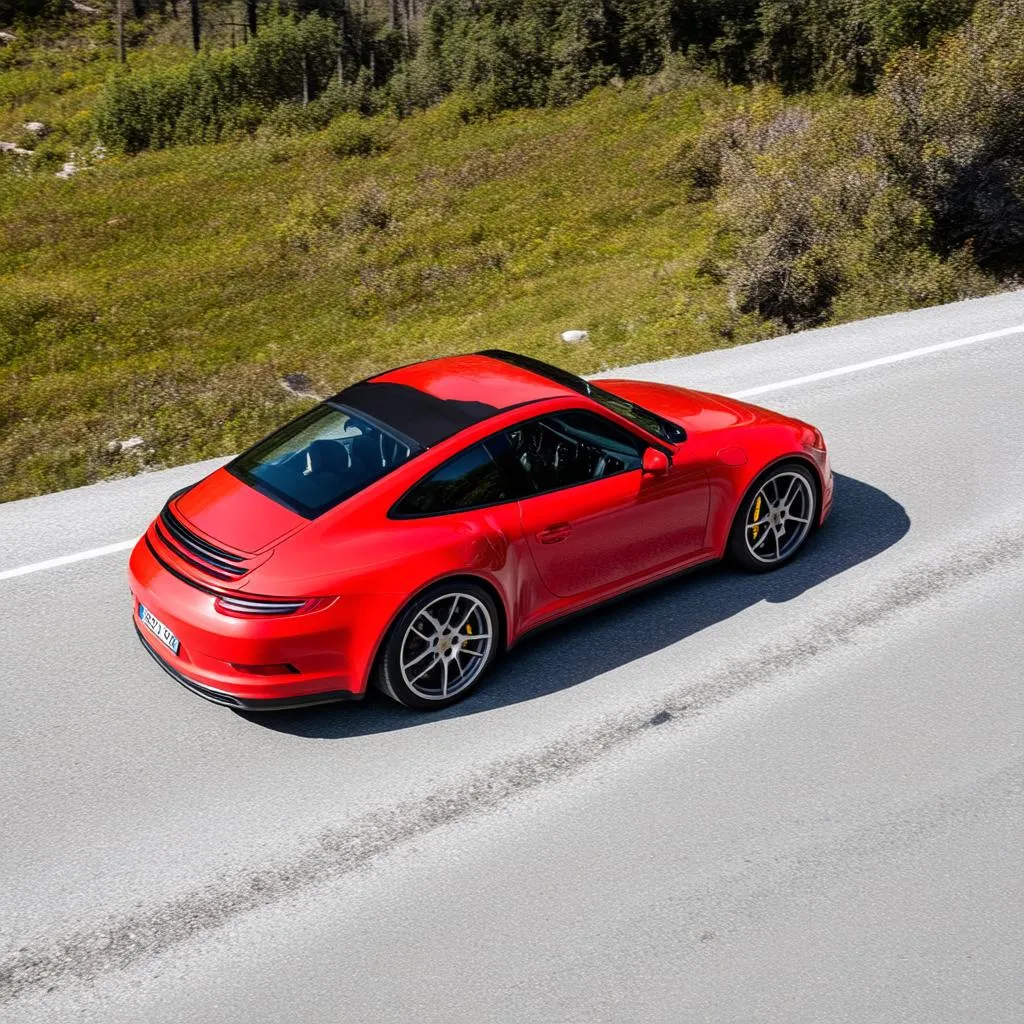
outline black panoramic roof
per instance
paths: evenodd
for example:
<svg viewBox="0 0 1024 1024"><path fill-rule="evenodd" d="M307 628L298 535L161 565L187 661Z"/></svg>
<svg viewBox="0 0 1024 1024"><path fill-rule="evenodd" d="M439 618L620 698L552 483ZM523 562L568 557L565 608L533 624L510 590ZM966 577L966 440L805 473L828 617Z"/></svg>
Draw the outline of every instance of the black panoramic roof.
<svg viewBox="0 0 1024 1024"><path fill-rule="evenodd" d="M327 400L327 404L349 409L383 426L392 433L403 435L417 447L424 448L437 444L466 428L493 416L501 410L496 406L477 401L461 401L441 398L411 386L394 382L368 380L354 384Z"/></svg>
<svg viewBox="0 0 1024 1024"><path fill-rule="evenodd" d="M417 368L426 364L414 364L353 384L326 401L328 405L357 413L416 448L427 448L447 439L467 428L514 407L569 393L586 396L622 415L663 439L676 441L686 439L683 429L568 371L532 357L499 349L487 349L470 356L451 357L436 362L464 366L468 360L484 358L498 361L526 372L528 376L519 380L519 401L498 405L476 400L445 398L426 389L386 377L405 375L415 382ZM556 386L522 389L523 380L539 379Z"/></svg>
<svg viewBox="0 0 1024 1024"><path fill-rule="evenodd" d="M579 394L590 395L594 388L588 381L568 371L538 359L528 356L499 349L480 350L479 355L495 359L531 372Z"/></svg>

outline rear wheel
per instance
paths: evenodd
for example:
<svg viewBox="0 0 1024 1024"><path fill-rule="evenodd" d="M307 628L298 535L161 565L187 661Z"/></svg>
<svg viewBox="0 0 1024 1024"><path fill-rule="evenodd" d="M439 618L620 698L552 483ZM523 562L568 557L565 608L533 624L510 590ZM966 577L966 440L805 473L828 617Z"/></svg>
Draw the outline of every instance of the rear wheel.
<svg viewBox="0 0 1024 1024"><path fill-rule="evenodd" d="M466 696L478 683L491 663L498 649L498 613L492 598L484 588L466 580L449 584L438 584L414 598L398 618L390 632L378 666L376 682L379 689L407 707L424 710L447 707Z"/></svg>
<svg viewBox="0 0 1024 1024"><path fill-rule="evenodd" d="M736 516L730 538L729 549L732 559L740 566L751 571L763 572L777 568L791 560L804 544L816 519L817 509L817 488L810 470L798 463L790 462L766 470L750 489Z"/></svg>

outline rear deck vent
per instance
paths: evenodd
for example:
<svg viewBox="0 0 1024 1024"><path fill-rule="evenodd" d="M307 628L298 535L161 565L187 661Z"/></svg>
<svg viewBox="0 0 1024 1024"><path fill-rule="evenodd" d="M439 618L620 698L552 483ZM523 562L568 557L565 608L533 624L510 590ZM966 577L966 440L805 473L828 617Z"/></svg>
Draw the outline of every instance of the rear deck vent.
<svg viewBox="0 0 1024 1024"><path fill-rule="evenodd" d="M243 575L249 570L246 566L238 564L243 561L242 557L217 547L199 537L185 526L172 512L169 505L165 505L160 514L157 526L162 541L166 544L188 563L208 574L221 579L233 579Z"/></svg>

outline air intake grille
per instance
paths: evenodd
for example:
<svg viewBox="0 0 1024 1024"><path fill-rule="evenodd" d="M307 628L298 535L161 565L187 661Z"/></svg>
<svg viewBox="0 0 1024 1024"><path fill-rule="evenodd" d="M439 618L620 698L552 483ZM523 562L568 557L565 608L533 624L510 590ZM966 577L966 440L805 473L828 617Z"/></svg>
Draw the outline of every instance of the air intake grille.
<svg viewBox="0 0 1024 1024"><path fill-rule="evenodd" d="M170 509L169 505L165 505L159 516L157 527L161 540L185 561L209 575L222 579L233 579L243 575L249 570L246 566L238 564L243 561L242 557L219 548L202 539L183 525Z"/></svg>

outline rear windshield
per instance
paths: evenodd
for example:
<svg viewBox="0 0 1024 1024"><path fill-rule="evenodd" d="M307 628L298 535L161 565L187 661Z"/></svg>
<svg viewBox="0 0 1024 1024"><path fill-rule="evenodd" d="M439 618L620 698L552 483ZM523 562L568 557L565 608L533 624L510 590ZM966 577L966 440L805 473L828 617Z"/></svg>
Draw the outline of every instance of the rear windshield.
<svg viewBox="0 0 1024 1024"><path fill-rule="evenodd" d="M372 483L409 459L415 452L406 441L393 435L376 423L371 423L353 411L322 405L284 427L233 460L227 468L232 474L257 490L307 518L314 518Z"/></svg>

